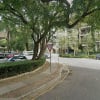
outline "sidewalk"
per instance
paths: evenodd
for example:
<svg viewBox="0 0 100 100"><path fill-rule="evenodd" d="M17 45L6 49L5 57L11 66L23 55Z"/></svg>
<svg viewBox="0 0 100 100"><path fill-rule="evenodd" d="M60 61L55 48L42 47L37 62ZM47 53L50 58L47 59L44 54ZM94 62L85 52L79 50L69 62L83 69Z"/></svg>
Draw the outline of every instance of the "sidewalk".
<svg viewBox="0 0 100 100"><path fill-rule="evenodd" d="M40 68L39 68L36 70L32 72L30 72L20 75L10 78L2 80L0 80L0 100L33 100L40 95L44 93L55 86L57 84L62 81L67 74L68 76L69 71L67 67L68 66L64 67L63 65L55 63L52 64L51 69L51 73L50 70L49 63L47 62Z"/></svg>

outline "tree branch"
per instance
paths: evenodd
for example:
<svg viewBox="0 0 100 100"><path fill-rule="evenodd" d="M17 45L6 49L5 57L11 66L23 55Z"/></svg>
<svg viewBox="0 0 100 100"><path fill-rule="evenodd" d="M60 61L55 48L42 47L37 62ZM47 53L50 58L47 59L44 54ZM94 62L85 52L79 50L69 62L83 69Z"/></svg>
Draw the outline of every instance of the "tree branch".
<svg viewBox="0 0 100 100"><path fill-rule="evenodd" d="M7 10L14 15L19 18L20 18L20 19L24 24L28 24L28 22L20 12L13 8L9 5L6 5L10 8L5 10Z"/></svg>
<svg viewBox="0 0 100 100"><path fill-rule="evenodd" d="M78 19L72 24L68 24L68 28L72 28L73 27L84 18L89 15L95 12L100 10L100 8L96 8L90 11L86 12L85 12L81 15L79 19Z"/></svg>

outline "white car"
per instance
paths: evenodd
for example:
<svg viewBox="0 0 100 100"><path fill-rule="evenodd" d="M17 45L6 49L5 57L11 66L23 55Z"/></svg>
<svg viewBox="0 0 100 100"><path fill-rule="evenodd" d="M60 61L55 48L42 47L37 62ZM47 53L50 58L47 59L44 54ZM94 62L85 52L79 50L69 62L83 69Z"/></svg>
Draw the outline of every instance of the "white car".
<svg viewBox="0 0 100 100"><path fill-rule="evenodd" d="M48 53L46 53L43 55L47 58L45 59L49 59L50 58L50 54Z"/></svg>
<svg viewBox="0 0 100 100"><path fill-rule="evenodd" d="M23 53L24 57L25 55L27 59L30 60L32 59L33 55L33 51L24 51Z"/></svg>

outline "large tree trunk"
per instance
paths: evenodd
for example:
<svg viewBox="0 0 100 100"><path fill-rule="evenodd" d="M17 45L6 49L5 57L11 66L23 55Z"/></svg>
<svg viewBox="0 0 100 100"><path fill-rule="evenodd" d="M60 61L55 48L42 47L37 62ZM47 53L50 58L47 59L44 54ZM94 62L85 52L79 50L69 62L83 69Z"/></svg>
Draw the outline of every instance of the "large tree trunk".
<svg viewBox="0 0 100 100"><path fill-rule="evenodd" d="M40 46L40 50L39 54L38 59L42 57L43 56L46 49L46 44L47 44L45 39L44 38L41 42Z"/></svg>
<svg viewBox="0 0 100 100"><path fill-rule="evenodd" d="M27 41L25 44L25 45L27 52L29 50L29 46Z"/></svg>
<svg viewBox="0 0 100 100"><path fill-rule="evenodd" d="M38 58L38 56L39 44L40 43L36 42L35 41L34 46L33 52L34 50L32 60L34 60Z"/></svg>
<svg viewBox="0 0 100 100"><path fill-rule="evenodd" d="M9 53L11 51L10 40L10 31L8 29L7 36L7 47Z"/></svg>

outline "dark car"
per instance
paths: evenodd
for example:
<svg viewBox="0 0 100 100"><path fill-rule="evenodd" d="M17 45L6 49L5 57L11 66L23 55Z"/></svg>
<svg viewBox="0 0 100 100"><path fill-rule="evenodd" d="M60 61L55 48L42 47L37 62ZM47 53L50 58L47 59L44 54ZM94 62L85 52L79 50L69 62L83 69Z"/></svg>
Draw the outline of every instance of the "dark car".
<svg viewBox="0 0 100 100"><path fill-rule="evenodd" d="M0 53L0 59L6 58L4 57L6 56L2 53Z"/></svg>
<svg viewBox="0 0 100 100"><path fill-rule="evenodd" d="M100 54L97 54L96 57L97 60L100 60Z"/></svg>
<svg viewBox="0 0 100 100"><path fill-rule="evenodd" d="M8 61L20 61L27 60L27 58L25 56L21 55L16 55L18 56L14 56L8 59Z"/></svg>

